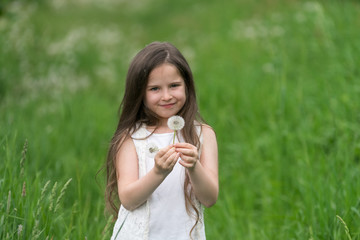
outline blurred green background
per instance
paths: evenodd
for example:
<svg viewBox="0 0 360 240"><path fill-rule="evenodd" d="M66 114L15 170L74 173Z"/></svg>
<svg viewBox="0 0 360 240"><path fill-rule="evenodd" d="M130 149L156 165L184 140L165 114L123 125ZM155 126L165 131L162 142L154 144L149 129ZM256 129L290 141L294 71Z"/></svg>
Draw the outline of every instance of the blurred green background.
<svg viewBox="0 0 360 240"><path fill-rule="evenodd" d="M104 163L109 142L116 127L118 107L122 98L127 68L133 56L147 44L153 41L170 41L188 58L194 74L201 114L216 131L219 147L220 196L217 204L205 212L207 239L360 239L360 69L360 1L240 0L219 1L211 0L188 1L142 0L133 1L101 0L55 0L49 1L15 0L1 0L0 9L0 239L108 239L113 226L108 216L104 214L104 172L97 173Z"/></svg>

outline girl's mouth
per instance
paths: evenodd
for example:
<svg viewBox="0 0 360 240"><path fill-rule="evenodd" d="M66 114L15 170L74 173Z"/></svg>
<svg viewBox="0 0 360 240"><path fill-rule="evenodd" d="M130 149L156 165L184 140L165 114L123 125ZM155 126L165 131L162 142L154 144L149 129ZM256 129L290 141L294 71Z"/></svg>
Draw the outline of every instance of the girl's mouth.
<svg viewBox="0 0 360 240"><path fill-rule="evenodd" d="M165 108L170 108L176 104L174 103L170 103L172 104L168 104L160 105Z"/></svg>

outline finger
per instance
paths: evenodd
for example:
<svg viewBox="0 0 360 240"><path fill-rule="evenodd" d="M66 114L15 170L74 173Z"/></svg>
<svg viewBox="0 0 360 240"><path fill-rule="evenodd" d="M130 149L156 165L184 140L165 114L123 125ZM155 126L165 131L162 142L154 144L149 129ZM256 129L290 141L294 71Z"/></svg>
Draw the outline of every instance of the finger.
<svg viewBox="0 0 360 240"><path fill-rule="evenodd" d="M196 156L197 154L197 150L191 149L180 148L176 148L175 151L178 152L182 153L184 155L192 156Z"/></svg>
<svg viewBox="0 0 360 240"><path fill-rule="evenodd" d="M174 146L176 149L183 150L190 150L197 151L197 148L193 145L186 143L176 143L178 144L174 144Z"/></svg>
<svg viewBox="0 0 360 240"><path fill-rule="evenodd" d="M170 159L173 154L175 156L177 154L175 150L175 148L172 148L170 149L161 157L162 161L166 162L169 161L169 157Z"/></svg>
<svg viewBox="0 0 360 240"><path fill-rule="evenodd" d="M169 145L159 150L158 154L160 155L158 156L162 156L166 154L173 146L174 145Z"/></svg>
<svg viewBox="0 0 360 240"><path fill-rule="evenodd" d="M161 171L165 171L167 172L171 171L176 163L178 158L179 158L179 153L177 153L174 151L169 157L165 158L164 157L157 159L155 159L155 164L159 170L160 169ZM166 153L168 154L171 149Z"/></svg>
<svg viewBox="0 0 360 240"><path fill-rule="evenodd" d="M186 161L195 161L199 159L199 155L198 154L196 150L196 152L192 151L183 151L181 152L180 153L180 157Z"/></svg>
<svg viewBox="0 0 360 240"><path fill-rule="evenodd" d="M163 164L164 164L164 168L168 170L172 170L174 166L177 162L177 160L179 156L179 154L174 152L171 156L167 159L166 160Z"/></svg>
<svg viewBox="0 0 360 240"><path fill-rule="evenodd" d="M176 154L175 150L176 149L172 148L170 149L163 155L160 154L155 156L155 164L159 166L160 167L164 168L164 167L166 168L169 164L168 165L167 160L172 154Z"/></svg>
<svg viewBox="0 0 360 240"><path fill-rule="evenodd" d="M181 161L180 159L179 164L186 168L191 168L195 167L196 163L189 163L182 160Z"/></svg>
<svg viewBox="0 0 360 240"><path fill-rule="evenodd" d="M198 159L193 157L182 155L183 154L180 155L181 159L182 160L186 163L195 163L197 160Z"/></svg>
<svg viewBox="0 0 360 240"><path fill-rule="evenodd" d="M177 162L180 156L180 155L179 153L175 153L172 155L171 156L168 160L169 160L169 164L172 166L174 166Z"/></svg>
<svg viewBox="0 0 360 240"><path fill-rule="evenodd" d="M179 164L186 168L188 168L188 164L186 164L182 159L181 161L180 159Z"/></svg>
<svg viewBox="0 0 360 240"><path fill-rule="evenodd" d="M177 143L173 145L177 148L195 148L195 146L189 143Z"/></svg>

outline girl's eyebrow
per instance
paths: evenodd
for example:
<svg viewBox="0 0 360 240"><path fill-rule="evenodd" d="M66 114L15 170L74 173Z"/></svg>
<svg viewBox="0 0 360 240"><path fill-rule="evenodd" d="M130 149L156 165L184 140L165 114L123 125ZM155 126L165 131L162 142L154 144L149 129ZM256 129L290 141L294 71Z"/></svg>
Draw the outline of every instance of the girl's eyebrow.
<svg viewBox="0 0 360 240"><path fill-rule="evenodd" d="M154 88L158 88L160 86L158 85L149 85L145 88L149 89Z"/></svg>
<svg viewBox="0 0 360 240"><path fill-rule="evenodd" d="M183 82L180 80L175 80L169 83L170 84L180 84ZM147 85L147 87L157 87L161 85L159 84L151 84Z"/></svg>
<svg viewBox="0 0 360 240"><path fill-rule="evenodd" d="M175 80L170 83L171 84L178 83L182 83L182 81L180 80Z"/></svg>

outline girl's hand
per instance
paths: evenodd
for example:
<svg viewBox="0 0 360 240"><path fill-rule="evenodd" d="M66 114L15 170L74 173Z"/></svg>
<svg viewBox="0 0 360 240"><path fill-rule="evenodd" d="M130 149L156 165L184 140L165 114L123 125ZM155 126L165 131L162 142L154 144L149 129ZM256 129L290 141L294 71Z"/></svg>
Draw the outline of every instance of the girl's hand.
<svg viewBox="0 0 360 240"><path fill-rule="evenodd" d="M174 150L179 153L180 153L181 160L179 162L181 165L190 170L192 170L196 165L197 161L199 161L199 156L197 148L193 145L188 143L177 143L174 145L176 149Z"/></svg>
<svg viewBox="0 0 360 240"><path fill-rule="evenodd" d="M159 150L154 159L155 160L155 164L154 168L156 173L162 175L168 175L172 170L178 159L180 155L180 153L175 152L175 148L172 144L168 146Z"/></svg>

